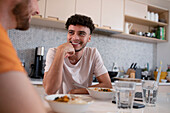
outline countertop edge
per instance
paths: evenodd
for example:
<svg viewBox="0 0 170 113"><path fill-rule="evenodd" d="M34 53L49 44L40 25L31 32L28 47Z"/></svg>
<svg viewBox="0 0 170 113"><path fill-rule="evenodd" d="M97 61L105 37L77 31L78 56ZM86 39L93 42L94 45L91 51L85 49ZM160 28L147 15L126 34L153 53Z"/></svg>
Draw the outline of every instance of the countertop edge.
<svg viewBox="0 0 170 113"><path fill-rule="evenodd" d="M43 83L43 79L34 79L30 78L31 83L34 85L42 85ZM168 83L159 83L160 86L170 86L170 82ZM98 82L93 82L92 85L98 84ZM137 86L142 84L140 83L136 83ZM114 85L116 84L112 82L113 87Z"/></svg>

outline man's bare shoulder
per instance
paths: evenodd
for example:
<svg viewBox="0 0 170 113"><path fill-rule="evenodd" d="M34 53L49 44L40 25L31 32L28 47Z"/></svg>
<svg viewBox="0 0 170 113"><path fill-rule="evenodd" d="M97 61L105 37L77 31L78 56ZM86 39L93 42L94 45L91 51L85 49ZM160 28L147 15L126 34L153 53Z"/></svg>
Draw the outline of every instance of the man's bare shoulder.
<svg viewBox="0 0 170 113"><path fill-rule="evenodd" d="M53 51L56 52L57 48L58 47L54 48L49 48L48 52L49 51Z"/></svg>
<svg viewBox="0 0 170 113"><path fill-rule="evenodd" d="M49 54L55 54L57 50L57 48L49 48L48 51Z"/></svg>

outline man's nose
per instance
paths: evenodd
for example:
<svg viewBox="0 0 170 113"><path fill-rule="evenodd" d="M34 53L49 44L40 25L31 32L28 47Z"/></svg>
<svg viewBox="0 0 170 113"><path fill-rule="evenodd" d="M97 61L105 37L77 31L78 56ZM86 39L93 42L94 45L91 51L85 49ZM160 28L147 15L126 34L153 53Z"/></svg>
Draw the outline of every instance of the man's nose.
<svg viewBox="0 0 170 113"><path fill-rule="evenodd" d="M38 1L36 0L34 4L33 3L34 7L34 11L32 15L32 16L37 15L40 13L38 3Z"/></svg>
<svg viewBox="0 0 170 113"><path fill-rule="evenodd" d="M76 33L71 37L75 40L78 40L79 38L79 37Z"/></svg>

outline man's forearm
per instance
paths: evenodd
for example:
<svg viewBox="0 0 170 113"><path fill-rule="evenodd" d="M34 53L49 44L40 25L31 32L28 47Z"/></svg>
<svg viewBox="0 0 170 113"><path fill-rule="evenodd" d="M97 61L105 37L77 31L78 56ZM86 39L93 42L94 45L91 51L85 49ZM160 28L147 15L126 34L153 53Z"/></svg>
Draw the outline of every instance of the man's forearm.
<svg viewBox="0 0 170 113"><path fill-rule="evenodd" d="M112 85L109 83L100 83L95 85L89 86L92 87L103 87L108 88L112 88Z"/></svg>
<svg viewBox="0 0 170 113"><path fill-rule="evenodd" d="M60 88L62 80L63 63L64 61L64 52L63 52L59 50L57 50L56 55L50 68L49 71L45 73L43 83L44 88L47 94L52 94L56 93L59 88Z"/></svg>
<svg viewBox="0 0 170 113"><path fill-rule="evenodd" d="M78 89L73 89L68 93L71 94L88 94L88 91L84 88L80 88ZM108 84L104 83L100 83L95 85L89 86L92 87L99 87L108 88L112 88L112 86L109 82Z"/></svg>

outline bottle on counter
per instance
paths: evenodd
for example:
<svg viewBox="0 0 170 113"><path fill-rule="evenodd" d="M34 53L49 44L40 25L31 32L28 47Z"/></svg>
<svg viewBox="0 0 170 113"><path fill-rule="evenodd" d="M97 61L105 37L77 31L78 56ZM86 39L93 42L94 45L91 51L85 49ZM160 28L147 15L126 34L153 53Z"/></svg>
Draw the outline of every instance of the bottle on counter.
<svg viewBox="0 0 170 113"><path fill-rule="evenodd" d="M156 65L155 71L158 72L158 67Z"/></svg>

